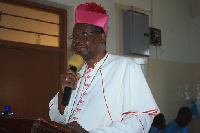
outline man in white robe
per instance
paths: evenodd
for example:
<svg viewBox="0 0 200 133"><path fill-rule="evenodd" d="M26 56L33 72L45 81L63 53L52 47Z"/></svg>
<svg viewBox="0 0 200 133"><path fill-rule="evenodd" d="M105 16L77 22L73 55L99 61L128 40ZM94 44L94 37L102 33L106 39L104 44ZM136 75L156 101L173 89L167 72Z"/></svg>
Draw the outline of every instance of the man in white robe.
<svg viewBox="0 0 200 133"><path fill-rule="evenodd" d="M62 88L49 103L49 114L51 120L59 123L68 125L70 127L82 132L99 133L148 133L152 122L155 115L159 113L159 110L144 76L138 64L137 64L130 58L110 54L106 51L106 47L105 45L106 41L107 21L108 17L104 14L99 13L95 13L99 20L96 20L84 19L91 16L91 10L87 11L88 7L90 9L90 4L94 7L94 5L104 11L101 6L95 4L94 2L88 3L79 5L76 10L76 21L73 33L73 38L72 47L75 53L81 55L85 61L85 62L80 71L76 73L68 69L65 74L62 74L60 81ZM73 89L69 103L67 106L63 106L61 102L64 91L64 87L70 87ZM87 7L85 12L79 11L83 7ZM99 21L104 22L104 25L99 25ZM81 19L79 15L84 16ZM102 20L102 14L105 21Z"/></svg>

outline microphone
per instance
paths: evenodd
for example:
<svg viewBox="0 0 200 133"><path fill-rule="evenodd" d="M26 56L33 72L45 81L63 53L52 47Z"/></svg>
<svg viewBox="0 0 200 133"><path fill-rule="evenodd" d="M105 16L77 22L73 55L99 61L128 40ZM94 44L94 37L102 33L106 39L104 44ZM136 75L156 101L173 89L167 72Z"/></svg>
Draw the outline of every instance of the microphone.
<svg viewBox="0 0 200 133"><path fill-rule="evenodd" d="M68 61L68 65L69 69L73 70L75 73L80 70L84 62L83 58L81 58L83 57L77 54L73 54ZM71 96L72 88L68 87L65 87L64 89L64 93L62 97L62 103L61 101L62 105L63 105L65 106L69 104L69 101Z"/></svg>

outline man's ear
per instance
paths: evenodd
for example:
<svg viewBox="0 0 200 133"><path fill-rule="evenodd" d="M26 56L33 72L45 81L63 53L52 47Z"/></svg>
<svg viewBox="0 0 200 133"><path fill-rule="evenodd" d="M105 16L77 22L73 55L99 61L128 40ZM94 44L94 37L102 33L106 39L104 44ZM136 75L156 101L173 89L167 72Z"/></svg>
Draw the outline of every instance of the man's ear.
<svg viewBox="0 0 200 133"><path fill-rule="evenodd" d="M100 40L101 44L105 44L106 40L106 33L102 33L101 36Z"/></svg>

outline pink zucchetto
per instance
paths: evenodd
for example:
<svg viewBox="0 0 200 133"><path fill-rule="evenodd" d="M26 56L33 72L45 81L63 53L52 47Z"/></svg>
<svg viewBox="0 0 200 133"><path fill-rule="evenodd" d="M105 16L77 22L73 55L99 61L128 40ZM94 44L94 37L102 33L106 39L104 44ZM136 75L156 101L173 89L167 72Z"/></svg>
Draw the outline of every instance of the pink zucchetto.
<svg viewBox="0 0 200 133"><path fill-rule="evenodd" d="M88 2L85 4L81 4L78 6L77 6L75 14L75 24L79 23L83 23L92 24L99 27L103 28L103 29L106 34L107 29L108 21L109 16L106 14L106 10L100 5L95 4L97 3L92 2Z"/></svg>

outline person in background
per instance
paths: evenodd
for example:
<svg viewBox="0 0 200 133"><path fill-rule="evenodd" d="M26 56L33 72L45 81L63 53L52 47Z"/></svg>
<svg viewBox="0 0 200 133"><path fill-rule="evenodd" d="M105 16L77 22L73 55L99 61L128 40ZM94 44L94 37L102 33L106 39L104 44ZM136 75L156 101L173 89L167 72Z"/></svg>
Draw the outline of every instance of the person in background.
<svg viewBox="0 0 200 133"><path fill-rule="evenodd" d="M164 133L164 131L163 131L166 125L166 121L164 115L161 113L159 114L154 117L152 125L150 129L149 133Z"/></svg>
<svg viewBox="0 0 200 133"><path fill-rule="evenodd" d="M168 124L167 125L164 131L166 132L164 133L189 133L187 125L188 125L191 120L192 117L192 113L190 108L186 107L183 107L179 109L178 114L175 120L172 121Z"/></svg>
<svg viewBox="0 0 200 133"><path fill-rule="evenodd" d="M106 37L108 20L108 16L105 9L101 6L93 2L88 2L85 4L81 4L76 8L75 21L75 25L73 29L72 42L72 47L75 53L81 55L85 61L80 71L76 73L69 69L59 77L61 86L60 90L50 102L49 105L49 113L51 121L53 121L64 124L71 128L73 128L82 132L99 133L148 133L152 122L155 115L159 114L159 109L152 95L149 87L139 65L134 62L131 58L110 54L106 49ZM68 105L65 106L61 104L62 98L64 91L64 87L70 87L73 89L70 100Z"/></svg>

